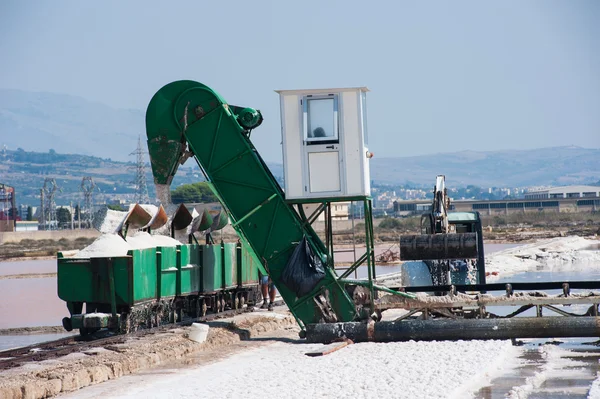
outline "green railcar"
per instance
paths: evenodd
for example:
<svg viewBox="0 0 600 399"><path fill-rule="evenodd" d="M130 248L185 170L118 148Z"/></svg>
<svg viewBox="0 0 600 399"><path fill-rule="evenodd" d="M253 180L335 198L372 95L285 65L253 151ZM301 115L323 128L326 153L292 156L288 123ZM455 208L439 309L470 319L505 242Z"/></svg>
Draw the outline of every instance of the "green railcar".
<svg viewBox="0 0 600 399"><path fill-rule="evenodd" d="M78 329L84 334L105 328L126 332L139 327L151 327L166 321L172 322L183 317L197 317L205 315L209 309L213 312L255 303L259 293L258 286L257 261L250 248L242 248L233 243L206 245L190 244L131 250L124 256L80 258L66 257L60 251L57 256L58 286L58 296L66 302L70 315L62 320L66 330Z"/></svg>
<svg viewBox="0 0 600 399"><path fill-rule="evenodd" d="M221 243L222 249L223 279L223 289L230 289L234 288L238 286L238 281L237 276L238 272L237 265L237 245L234 243Z"/></svg>
<svg viewBox="0 0 600 399"><path fill-rule="evenodd" d="M130 250L126 256L79 258L65 258L61 252L58 253L57 272L57 288L59 298L65 301L72 317L63 319L63 325L69 331L74 328L79 328L83 334L101 327L118 327L119 315L140 304L152 301L157 297L157 253L156 248ZM87 323L83 315L83 305L87 314L109 314L114 317L102 317L88 318Z"/></svg>
<svg viewBox="0 0 600 399"><path fill-rule="evenodd" d="M202 268L201 291L205 293L211 293L221 291L223 284L222 249L220 245L201 245L200 248L202 255Z"/></svg>
<svg viewBox="0 0 600 399"><path fill-rule="evenodd" d="M238 286L241 287L251 286L255 285L259 278L258 267L260 262L253 251L249 249L248 244L240 243L237 248L237 259L238 270L237 274L238 280Z"/></svg>
<svg viewBox="0 0 600 399"><path fill-rule="evenodd" d="M177 292L176 290L177 286L177 277L179 270L177 266L177 247L157 247L157 257L156 261L157 271L157 283L159 295L160 298L170 298L175 296Z"/></svg>
<svg viewBox="0 0 600 399"><path fill-rule="evenodd" d="M200 291L201 271L200 245L194 244L177 245L177 285L176 292L177 296L182 296L196 294Z"/></svg>
<svg viewBox="0 0 600 399"><path fill-rule="evenodd" d="M127 256L90 258L65 258L61 252L58 253L58 280L58 297L68 303L69 307L84 303L88 304L88 308L94 304L110 304L112 293L110 287L114 285L114 297L116 306L132 306L138 303L154 299L156 295L157 280L156 259L156 248L147 249L130 250ZM95 309L85 309L89 312Z"/></svg>

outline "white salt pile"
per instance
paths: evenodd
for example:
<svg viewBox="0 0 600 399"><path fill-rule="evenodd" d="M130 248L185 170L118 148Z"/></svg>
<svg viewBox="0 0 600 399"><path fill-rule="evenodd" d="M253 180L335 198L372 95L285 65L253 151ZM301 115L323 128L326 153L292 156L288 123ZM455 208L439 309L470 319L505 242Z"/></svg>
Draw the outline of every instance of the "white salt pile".
<svg viewBox="0 0 600 399"><path fill-rule="evenodd" d="M146 232L139 231L130 236L127 236L126 239L132 249L139 249L150 248L160 246L173 246L180 245L181 242L168 236L160 235L152 235Z"/></svg>
<svg viewBox="0 0 600 399"><path fill-rule="evenodd" d="M155 246L154 241L151 235L145 232L137 232L127 236L126 239L127 243L131 246L132 249L141 249L150 248Z"/></svg>
<svg viewBox="0 0 600 399"><path fill-rule="evenodd" d="M102 234L91 244L74 255L74 257L79 258L105 257L118 256L125 256L132 247L118 235L114 234Z"/></svg>
<svg viewBox="0 0 600 399"><path fill-rule="evenodd" d="M107 396L114 398L154 398L173 397L173 386L180 387L175 397L239 397L260 398L279 397L283 391L286 398L362 398L441 399L473 397L473 392L489 383L492 378L503 374L513 359L521 353L522 348L512 346L510 341L486 341L418 342L410 341L386 343L363 343L351 345L327 356L311 357L304 355L309 351L324 348L319 344L278 343L232 355L222 360L168 374L157 375L145 383L132 384L118 383ZM279 376L262 380L258 385L256 373L247 373L247 365L250 361L262 375ZM351 372L338 372L334 377L323 370L351 370Z"/></svg>
<svg viewBox="0 0 600 399"><path fill-rule="evenodd" d="M122 211L117 211L106 208L104 208L97 213L94 218L92 223L93 227L102 233L114 234L119 230L123 222L126 217L128 212Z"/></svg>
<svg viewBox="0 0 600 399"><path fill-rule="evenodd" d="M107 257L122 256L126 256L129 250L134 249L141 249L157 247L165 247L169 246L173 247L182 243L168 236L155 235L151 235L146 232L140 231L126 237L127 241L117 234L103 234L87 247L78 252L75 252L71 257L78 258Z"/></svg>
<svg viewBox="0 0 600 399"><path fill-rule="evenodd" d="M534 270L539 267L552 270L555 266L563 269L567 266L573 266L586 264L586 268L600 266L600 251L592 249L596 245L600 244L599 240L589 239L573 236L539 241L535 243L516 247L494 253L486 259L486 272L496 273L498 275L491 275L486 279L490 282L511 274Z"/></svg>

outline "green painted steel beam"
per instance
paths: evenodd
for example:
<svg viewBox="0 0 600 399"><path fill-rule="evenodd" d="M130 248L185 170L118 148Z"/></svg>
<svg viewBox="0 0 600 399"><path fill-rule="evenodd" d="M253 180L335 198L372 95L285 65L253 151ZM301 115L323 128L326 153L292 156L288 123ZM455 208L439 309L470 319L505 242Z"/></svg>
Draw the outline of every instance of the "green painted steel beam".
<svg viewBox="0 0 600 399"><path fill-rule="evenodd" d="M348 197L331 197L325 198L321 197L317 198L288 199L286 201L287 203L292 204L298 204L321 203L325 203L348 202L354 202L352 201L362 202L373 199L369 196L352 196Z"/></svg>

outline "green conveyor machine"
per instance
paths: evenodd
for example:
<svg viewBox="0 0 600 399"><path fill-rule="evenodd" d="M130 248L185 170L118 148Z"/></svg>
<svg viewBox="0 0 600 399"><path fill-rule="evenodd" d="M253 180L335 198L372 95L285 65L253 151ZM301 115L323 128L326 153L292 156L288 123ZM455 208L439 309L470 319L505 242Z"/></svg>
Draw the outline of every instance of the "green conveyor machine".
<svg viewBox="0 0 600 399"><path fill-rule="evenodd" d="M229 105L218 93L203 84L192 81L176 81L165 86L156 93L149 104L146 116L148 147L155 184L169 186L180 164L190 157L195 159L205 175L213 191L229 214L233 226L243 241L250 246L262 263L259 267L263 274L268 274L276 285L283 299L302 328L311 323L352 321L357 318L356 308L352 299L331 268L325 268L325 276L306 294L299 297L281 281L283 271L298 244L304 241L323 264L327 263L325 246L310 226L303 222L291 206L286 203L283 192L253 145L249 138L251 130L259 126L263 119L259 110Z"/></svg>

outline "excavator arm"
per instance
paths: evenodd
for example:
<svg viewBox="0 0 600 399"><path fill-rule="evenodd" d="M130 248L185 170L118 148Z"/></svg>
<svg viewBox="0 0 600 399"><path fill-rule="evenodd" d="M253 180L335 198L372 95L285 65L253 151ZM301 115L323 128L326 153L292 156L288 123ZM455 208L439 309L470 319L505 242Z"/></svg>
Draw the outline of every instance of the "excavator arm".
<svg viewBox="0 0 600 399"><path fill-rule="evenodd" d="M315 255L326 264L326 248L314 232L285 201L284 193L249 139L250 131L261 124L263 118L260 112L251 108L231 106L216 92L203 84L192 81L176 81L165 86L156 93L149 104L146 115L148 146L153 174L158 191L167 192L179 165L192 156L201 168L213 191L229 214L233 226L242 240L246 242L261 261L261 271L272 278L284 300L302 328L311 323L355 320L357 316L356 308L345 288L337 279L334 270L325 268L325 276L305 295L298 297L283 281L283 274L294 251L305 238ZM160 198L163 203L169 197L165 195Z"/></svg>

